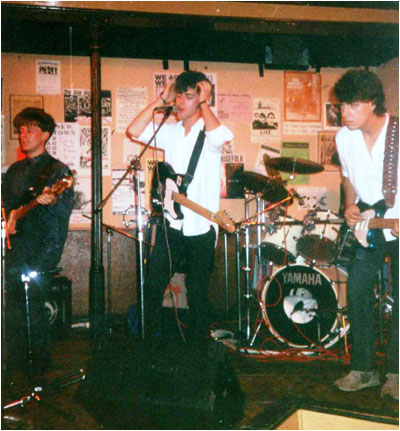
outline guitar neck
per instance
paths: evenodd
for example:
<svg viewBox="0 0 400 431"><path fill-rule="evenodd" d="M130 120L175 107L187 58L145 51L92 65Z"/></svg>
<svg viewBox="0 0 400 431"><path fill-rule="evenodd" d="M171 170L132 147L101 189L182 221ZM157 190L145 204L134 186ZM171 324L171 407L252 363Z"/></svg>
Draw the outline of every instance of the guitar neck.
<svg viewBox="0 0 400 431"><path fill-rule="evenodd" d="M393 229L397 220L398 219L390 219L378 218L374 218L369 220L368 224L368 228L371 229L389 229L387 228Z"/></svg>
<svg viewBox="0 0 400 431"><path fill-rule="evenodd" d="M182 194L174 192L173 193L172 197L174 201L188 208L211 221L217 222L217 220L215 220L215 214L207 209L192 201Z"/></svg>
<svg viewBox="0 0 400 431"><path fill-rule="evenodd" d="M16 217L16 221L26 216L29 212L31 210L40 204L38 202L36 199L34 199L27 204L21 207L17 210Z"/></svg>

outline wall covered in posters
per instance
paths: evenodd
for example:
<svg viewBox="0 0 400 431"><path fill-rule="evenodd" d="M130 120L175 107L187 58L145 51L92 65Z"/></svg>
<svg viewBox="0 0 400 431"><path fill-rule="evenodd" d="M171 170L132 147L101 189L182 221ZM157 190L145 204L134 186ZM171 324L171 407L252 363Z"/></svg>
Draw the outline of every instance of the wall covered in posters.
<svg viewBox="0 0 400 431"><path fill-rule="evenodd" d="M236 173L244 171L256 172L267 177L268 173L263 162L266 157L300 157L323 165L326 170L317 174L299 176L294 180L288 180L286 188L300 190L308 202L318 202L319 206L337 213L340 200L340 171L330 160L334 150L334 136L340 125L340 116L331 95L333 85L345 69L321 69L320 74L312 70L305 72L268 70L260 77L257 65L244 64L190 62L190 68L205 73L213 84L212 107L223 123L233 131L234 139L222 150L221 209L226 211L235 222L245 217L243 193L234 180ZM2 137L2 173L18 158L18 140L11 123L19 107L30 103L41 106L55 118L58 128L49 143L49 151L69 165L76 175L76 200L70 230L89 230L91 209L90 62L88 57L41 56L4 53L2 57L2 80L3 84L2 109L3 130ZM162 90L165 81L183 71L183 61L169 61L169 70L162 70L162 61L109 58L102 58L101 72L102 76L103 174L103 196L107 195L127 168L132 157L140 151L141 146L129 140L125 134L126 125ZM129 177L112 199L108 201L103 210L103 222L118 228L125 228L124 219L134 220L138 197L133 178ZM145 217L150 210L148 194L153 158L162 156L149 153L139 178ZM393 67L385 65L380 68L385 89L391 85L391 75L397 73L397 63L393 60ZM302 219L310 208L308 204L295 202L289 209L289 216ZM398 105L388 107L394 113L398 112ZM172 115L168 121L175 121Z"/></svg>

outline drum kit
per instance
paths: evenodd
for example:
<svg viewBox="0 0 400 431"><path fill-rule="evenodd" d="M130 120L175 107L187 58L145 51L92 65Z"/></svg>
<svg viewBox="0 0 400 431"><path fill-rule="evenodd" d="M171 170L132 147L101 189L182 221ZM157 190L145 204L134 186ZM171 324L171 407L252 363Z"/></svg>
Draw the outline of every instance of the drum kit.
<svg viewBox="0 0 400 431"><path fill-rule="evenodd" d="M281 157L264 160L269 177L254 172L244 171L237 175L237 180L244 191L245 205L245 219L236 225L236 255L239 320L239 332L244 334L252 347L262 324L266 324L270 332L286 345L298 348L330 348L346 335L349 329L346 306L347 271L339 255L340 229L343 220L331 211L309 211L303 220L297 220L287 215L288 208L293 202L294 198L300 198L294 190L286 190L287 182L295 178L295 174L314 174L324 169L321 165L304 159ZM254 296L254 288L263 318L252 335L250 306ZM240 272L244 272L245 296L245 318L243 319L240 300L241 285ZM256 199L257 212L249 218L249 203ZM275 170L290 173L289 179L284 181L276 174L271 175ZM240 241L240 235L244 235L244 245ZM242 326L242 319L247 323L244 329ZM252 251L254 259L249 258Z"/></svg>

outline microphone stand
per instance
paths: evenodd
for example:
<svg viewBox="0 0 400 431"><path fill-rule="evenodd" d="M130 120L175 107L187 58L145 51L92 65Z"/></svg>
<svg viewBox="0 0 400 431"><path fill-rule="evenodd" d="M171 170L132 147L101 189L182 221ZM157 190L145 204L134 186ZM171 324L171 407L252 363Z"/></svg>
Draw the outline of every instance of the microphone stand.
<svg viewBox="0 0 400 431"><path fill-rule="evenodd" d="M2 352L2 370L5 371L6 367L6 318L5 313L7 296L5 279L6 267L5 257L6 255L6 250L11 248L8 232L4 206L1 209L1 287L2 291L1 318L2 329L1 330Z"/></svg>
<svg viewBox="0 0 400 431"><path fill-rule="evenodd" d="M145 333L144 299L144 275L143 252L143 245L144 239L142 222L141 205L140 181L138 173L136 172L135 178L137 194L138 198L137 211L138 235L139 249L139 281L140 289L141 311L141 333L142 339L144 339ZM140 168L140 162L141 158L155 138L160 129L169 117L172 112L172 106L169 110L167 106L162 120L149 141L144 147L140 154L132 159L129 166L123 175L104 199L98 207L97 211L101 210L118 187L131 171L138 171Z"/></svg>
<svg viewBox="0 0 400 431"><path fill-rule="evenodd" d="M28 346L28 371L29 395L24 396L17 400L3 406L2 409L4 411L17 406L23 407L26 404L31 401L42 402L41 395L43 391L43 386L34 384L33 362L31 317L29 299L30 282L38 276L47 274L58 273L63 269L61 268L55 268L57 269L41 272L33 271L26 274L21 274L21 280L24 285L27 326ZM58 380L56 388L61 388L84 379L85 377L81 368L79 371L68 375ZM64 416L71 421L75 419L71 414L67 413L48 403L42 403L51 408L56 412Z"/></svg>

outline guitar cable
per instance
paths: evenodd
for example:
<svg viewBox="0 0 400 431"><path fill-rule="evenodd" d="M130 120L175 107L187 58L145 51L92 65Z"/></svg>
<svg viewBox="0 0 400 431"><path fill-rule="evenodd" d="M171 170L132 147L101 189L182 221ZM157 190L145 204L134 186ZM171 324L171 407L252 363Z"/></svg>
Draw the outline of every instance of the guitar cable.
<svg viewBox="0 0 400 431"><path fill-rule="evenodd" d="M169 265L169 283L167 287L168 291L174 311L175 319L181 336L184 342L186 338L183 332L182 323L179 318L177 304L173 293L171 288L171 281L173 277L172 270L172 256L168 237L167 226L167 222L165 213L164 202L164 197L161 192L161 185L158 164L156 158L155 169L154 175L157 175L157 181L159 188L158 192L159 192L161 198L162 212L162 217L164 232L165 239L168 253ZM155 132L155 126L154 111L153 114L153 124L154 142L154 146L156 150L156 157L157 159L157 140Z"/></svg>

